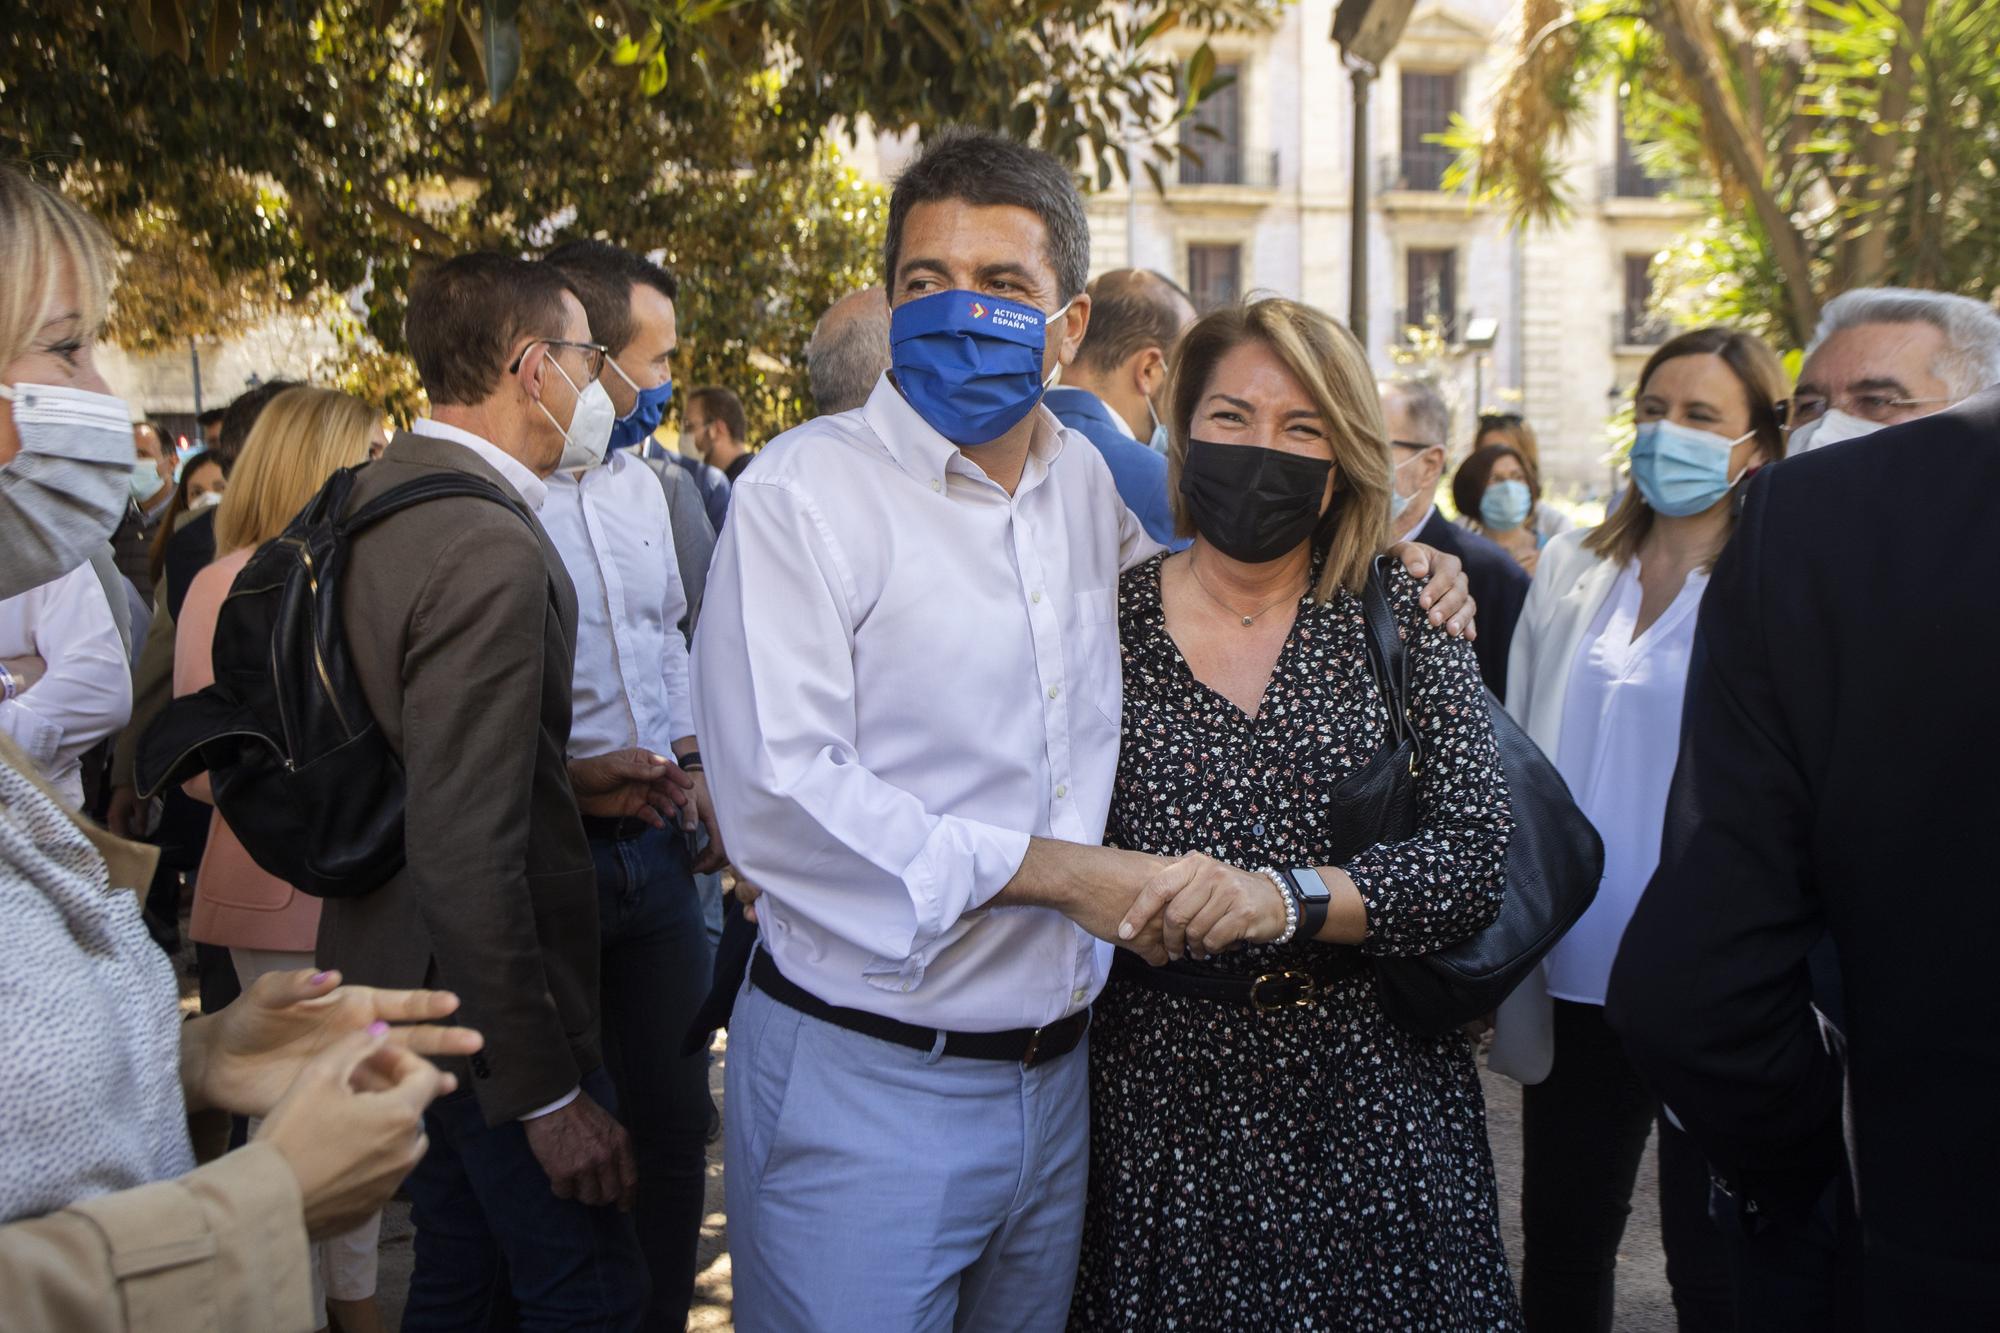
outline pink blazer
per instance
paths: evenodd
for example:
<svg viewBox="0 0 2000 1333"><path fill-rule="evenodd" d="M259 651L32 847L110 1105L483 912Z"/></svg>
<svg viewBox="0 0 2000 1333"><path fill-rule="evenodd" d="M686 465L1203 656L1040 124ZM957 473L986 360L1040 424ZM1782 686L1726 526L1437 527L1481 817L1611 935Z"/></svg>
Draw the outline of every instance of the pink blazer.
<svg viewBox="0 0 2000 1333"><path fill-rule="evenodd" d="M306 952L314 950L322 903L263 870L251 858L218 811L212 817L206 849L200 865L191 922L191 936L199 942L227 947ZM191 583L177 625L173 692L178 696L198 691L213 682L212 643L219 610L229 588L253 552L247 548L222 558L202 570ZM184 785L189 795L206 802L213 801L205 773Z"/></svg>

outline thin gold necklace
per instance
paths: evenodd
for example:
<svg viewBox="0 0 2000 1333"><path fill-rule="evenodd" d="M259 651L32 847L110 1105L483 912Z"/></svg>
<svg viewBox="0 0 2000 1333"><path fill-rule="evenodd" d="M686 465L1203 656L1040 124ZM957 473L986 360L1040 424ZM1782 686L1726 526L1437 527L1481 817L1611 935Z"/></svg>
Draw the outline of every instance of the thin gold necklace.
<svg viewBox="0 0 2000 1333"><path fill-rule="evenodd" d="M1295 600L1303 594L1282 594L1253 613L1245 614L1230 606L1212 591L1201 576L1194 554L1189 551L1189 568L1201 590L1216 605L1230 614L1239 617L1242 627L1252 627L1256 619L1287 600Z"/></svg>

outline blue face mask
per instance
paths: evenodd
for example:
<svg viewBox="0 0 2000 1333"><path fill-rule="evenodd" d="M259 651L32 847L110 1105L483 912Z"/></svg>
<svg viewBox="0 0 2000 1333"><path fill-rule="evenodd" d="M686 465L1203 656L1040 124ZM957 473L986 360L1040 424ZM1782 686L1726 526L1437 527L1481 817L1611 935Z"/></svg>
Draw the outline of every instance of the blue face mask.
<svg viewBox="0 0 2000 1333"><path fill-rule="evenodd" d="M1728 494L1734 484L1728 473L1733 446L1750 437L1751 431L1733 440L1663 419L1639 424L1629 459L1633 483L1655 513L1680 518L1706 511Z"/></svg>
<svg viewBox="0 0 2000 1333"><path fill-rule="evenodd" d="M1170 436L1164 423L1159 417L1149 397L1148 402L1149 414L1153 416L1154 426L1148 444L1153 451L1165 455L1169 450Z"/></svg>
<svg viewBox="0 0 2000 1333"><path fill-rule="evenodd" d="M670 378L657 387L640 390L614 360L605 364L617 372L636 392L636 400L632 410L613 424L608 447L612 449L624 448L641 443L652 435L662 420L673 393L673 383Z"/></svg>
<svg viewBox="0 0 2000 1333"><path fill-rule="evenodd" d="M1507 480L1490 484L1479 502L1480 518L1486 527L1495 531L1507 531L1520 527L1527 519L1532 508L1533 497L1526 482L1518 480Z"/></svg>
<svg viewBox="0 0 2000 1333"><path fill-rule="evenodd" d="M946 439L964 448L989 443L1009 431L1034 409L1048 386L1042 372L1046 325L1068 310L1070 302L1050 315L1033 306L964 290L950 290L908 301L892 312L890 338L895 384L914 410Z"/></svg>

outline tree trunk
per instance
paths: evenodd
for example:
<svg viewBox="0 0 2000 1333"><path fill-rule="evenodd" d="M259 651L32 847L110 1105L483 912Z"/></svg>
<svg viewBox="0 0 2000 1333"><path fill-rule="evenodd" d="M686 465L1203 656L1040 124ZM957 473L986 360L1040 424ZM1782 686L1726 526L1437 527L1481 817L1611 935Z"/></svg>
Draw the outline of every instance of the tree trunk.
<svg viewBox="0 0 2000 1333"><path fill-rule="evenodd" d="M1888 272L1891 236L1888 208L1897 166L1896 155L1909 139L1900 133L1888 135L1874 133L1869 126L1857 126L1854 131L1860 175L1856 177L1861 202L1872 205L1865 214L1866 229L1843 240L1838 286L1842 289L1880 284ZM1899 127L1912 103L1913 56L1922 49L1931 0L1901 0L1899 17L1903 29L1890 56L1890 67L1883 79L1877 112L1881 124ZM1922 230L1922 216L1906 220L1913 230Z"/></svg>
<svg viewBox="0 0 2000 1333"><path fill-rule="evenodd" d="M1799 345L1806 343L1818 318L1820 299L1813 281L1806 242L1770 188L1765 144L1752 133L1725 74L1699 0L1650 0L1649 21L1662 38L1675 68L1702 112L1702 133L1711 155L1740 192L1766 234L1785 289L1787 309L1782 314L1784 324Z"/></svg>

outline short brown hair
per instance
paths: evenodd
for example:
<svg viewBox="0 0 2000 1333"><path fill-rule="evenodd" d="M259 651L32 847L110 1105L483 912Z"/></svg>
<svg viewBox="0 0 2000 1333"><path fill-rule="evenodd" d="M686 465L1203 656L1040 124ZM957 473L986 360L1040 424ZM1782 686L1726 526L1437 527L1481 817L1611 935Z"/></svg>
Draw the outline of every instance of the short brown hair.
<svg viewBox="0 0 2000 1333"><path fill-rule="evenodd" d="M748 433L747 416L738 395L723 386L703 386L690 392L687 397L688 407L699 406L706 421L720 421L730 433L732 440L739 444L746 442Z"/></svg>
<svg viewBox="0 0 2000 1333"><path fill-rule="evenodd" d="M1148 270L1124 269L1099 274L1086 288L1092 300L1089 324L1076 357L1086 368L1102 374L1116 369L1147 348L1158 348L1164 356L1172 351L1179 336L1185 310L1192 310L1193 304L1174 283Z"/></svg>
<svg viewBox="0 0 2000 1333"><path fill-rule="evenodd" d="M405 338L431 406L476 404L486 399L500 382L515 344L523 338L561 338L564 330L563 295L576 295L570 282L558 268L494 252L473 252L444 261L420 275L412 286L405 318Z"/></svg>
<svg viewBox="0 0 2000 1333"><path fill-rule="evenodd" d="M1480 502L1490 482L1491 474L1502 459L1512 457L1522 466L1531 495L1530 516L1541 497L1539 474L1534 462L1520 450L1509 444L1492 444L1475 449L1459 468L1452 481L1451 492L1454 504L1462 516L1480 520Z"/></svg>
<svg viewBox="0 0 2000 1333"><path fill-rule="evenodd" d="M1174 355L1167 387L1169 497L1179 535L1194 536L1193 517L1179 485L1189 447L1190 425L1218 364L1231 350L1246 343L1261 342L1283 361L1324 417L1333 453L1334 477L1333 514L1340 516L1325 544L1326 560L1312 596L1327 603L1339 589L1359 595L1367 580L1371 563L1387 538L1391 459L1375 378L1361 345L1345 327L1312 306L1281 298L1267 298L1245 305L1224 306L1197 320L1182 337Z"/></svg>
<svg viewBox="0 0 2000 1333"><path fill-rule="evenodd" d="M1720 326L1710 326L1678 335L1658 348L1644 366L1634 389L1635 402L1659 367L1678 358L1695 355L1714 355L1726 362L1746 395L1753 436L1766 464L1782 460L1786 452L1779 403L1786 395L1783 366L1768 345L1752 334ZM1636 557L1656 515L1635 484L1629 486L1618 508L1584 538L1584 549L1621 566Z"/></svg>
<svg viewBox="0 0 2000 1333"><path fill-rule="evenodd" d="M601 240L581 239L567 242L548 252L543 261L556 267L568 280L586 312L594 340L604 345L613 357L622 353L635 335L630 303L634 289L643 284L657 289L671 301L678 301L678 283L671 273L638 254Z"/></svg>

